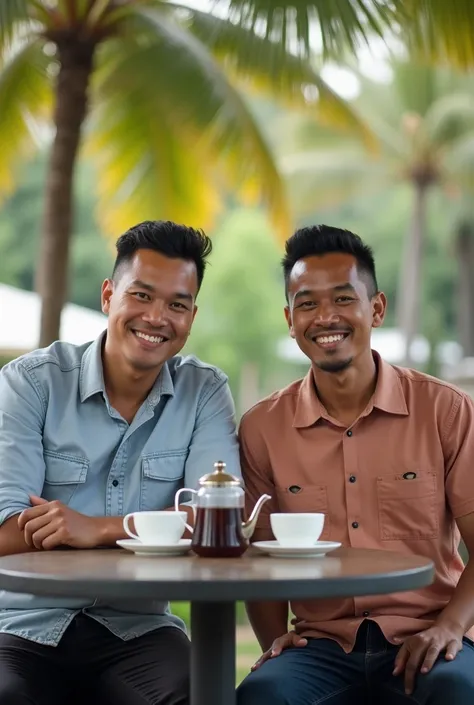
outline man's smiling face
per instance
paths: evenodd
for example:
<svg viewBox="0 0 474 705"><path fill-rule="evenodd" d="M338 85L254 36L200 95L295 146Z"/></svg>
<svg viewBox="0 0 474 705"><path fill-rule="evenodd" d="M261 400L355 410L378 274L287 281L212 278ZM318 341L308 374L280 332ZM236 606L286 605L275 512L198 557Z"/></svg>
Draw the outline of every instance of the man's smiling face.
<svg viewBox="0 0 474 705"><path fill-rule="evenodd" d="M129 262L124 262L119 268L113 280L107 279L102 286L102 309L108 316L107 339L113 350L118 350L130 366L139 371L160 369L163 363L178 353L184 346L189 335L196 311L195 300L198 289L196 267L194 262L176 258L169 258L151 249L139 249Z"/></svg>
<svg viewBox="0 0 474 705"><path fill-rule="evenodd" d="M371 329L382 324L385 310L385 297L381 294L368 295L371 287L370 277L359 270L356 259L351 255L339 252L306 257L296 262L290 274L288 282L288 304L285 313L291 334L300 348L316 367L324 371L336 373L348 368L356 358L370 349Z"/></svg>

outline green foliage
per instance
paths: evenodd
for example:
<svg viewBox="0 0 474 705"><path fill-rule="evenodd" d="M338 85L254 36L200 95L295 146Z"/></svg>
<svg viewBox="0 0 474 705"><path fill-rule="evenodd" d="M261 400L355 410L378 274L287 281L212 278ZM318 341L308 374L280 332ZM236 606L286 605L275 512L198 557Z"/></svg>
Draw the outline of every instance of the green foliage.
<svg viewBox="0 0 474 705"><path fill-rule="evenodd" d="M11 58L2 64L2 54L0 45L0 132L2 136L2 149L0 155L0 196L11 192L14 186L19 168L23 162L37 150L36 130L42 119L49 117L52 104L52 88L48 70L51 60L44 52L43 42L36 40L26 44Z"/></svg>
<svg viewBox="0 0 474 705"><path fill-rule="evenodd" d="M309 53L313 27L319 27L321 42L326 55L340 57L345 47L353 53L362 45L366 44L374 34L386 39L392 37L395 31L397 39L401 37L416 52L425 59L442 63L450 62L463 68L472 68L474 64L474 4L469 0L412 0L393 0L389 2L378 0L368 0L364 2L349 0L280 0L276 3L268 0L229 0L232 12L244 27L258 23L265 32L284 45L297 35L299 52ZM228 5L228 0L215 0L217 5Z"/></svg>
<svg viewBox="0 0 474 705"><path fill-rule="evenodd" d="M329 56L338 56L346 48L353 52L373 34L383 35L394 21L395 17L405 17L403 0L393 0L389 3L374 0L370 2L354 2L354 0L339 0L331 2L327 0L281 0L277 3L266 0L230 0L230 7L233 14L245 26L258 23L264 27L267 34L285 46L296 36L298 49L303 53L310 52L310 38L315 26L319 28L324 53ZM223 3L228 4L226 0L217 0L217 4Z"/></svg>
<svg viewBox="0 0 474 705"><path fill-rule="evenodd" d="M3 140L0 156L0 198L11 192L19 163L37 147L37 122L43 127L53 121L54 79L60 67L58 49L65 36L72 47L84 34L95 39L94 71L91 77L89 115L83 134L86 153L94 159L98 175L99 214L103 231L112 236L140 220L159 217L186 222L197 221L206 227L215 221L223 199L231 192L247 204L264 204L281 234L288 229L290 221L285 192L262 126L255 121L240 90L240 82L255 82L281 99L306 107L305 87L312 85L320 97L310 105L313 112L354 133L368 135L353 109L327 86L314 67L268 36L261 36L253 26L238 27L228 18L219 18L163 0L124 0L118 5L100 0L43 3L39 0L0 0L0 110L0 130ZM22 41L9 41L16 34Z"/></svg>
<svg viewBox="0 0 474 705"><path fill-rule="evenodd" d="M260 390L266 390L275 383L278 372L282 365L276 350L279 339L287 335L287 329L283 314L284 300L284 290L279 264L281 254L266 220L260 211L240 210L229 214L220 225L214 237L214 250L198 300L199 310L187 348L191 352L225 370L229 377L232 389L238 400L240 379L243 367L247 363L255 364L258 370Z"/></svg>
<svg viewBox="0 0 474 705"><path fill-rule="evenodd" d="M189 602L171 602L170 607L173 614L181 618L185 623L188 628L190 628L191 622L191 610ZM237 625L244 625L248 623L247 617L245 609L245 604L242 602L236 602L236 621Z"/></svg>
<svg viewBox="0 0 474 705"><path fill-rule="evenodd" d="M173 614L182 619L185 623L188 629L190 628L190 602L172 602L170 605L171 611Z"/></svg>
<svg viewBox="0 0 474 705"><path fill-rule="evenodd" d="M45 155L41 154L24 170L20 186L0 210L0 281L11 285L30 290L34 289L35 267L42 215L42 201L46 164ZM111 271L113 263L113 249L101 236L93 216L95 203L93 170L86 163L79 168L76 180L76 204L71 261L71 285L70 298L74 303L95 309L100 309L100 286L103 280Z"/></svg>

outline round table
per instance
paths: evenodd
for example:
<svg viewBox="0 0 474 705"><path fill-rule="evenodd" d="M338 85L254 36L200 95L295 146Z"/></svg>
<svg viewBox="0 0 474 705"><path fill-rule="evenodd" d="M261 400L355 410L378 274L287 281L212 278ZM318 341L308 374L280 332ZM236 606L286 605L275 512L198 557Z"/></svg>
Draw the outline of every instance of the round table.
<svg viewBox="0 0 474 705"><path fill-rule="evenodd" d="M191 705L232 705L235 701L235 601L255 601L351 597L413 590L431 584L434 572L432 561L422 557L378 550L341 548L321 558L273 558L259 554L250 548L243 557L235 559L204 559L191 555L179 557L137 556L119 549L37 552L0 558L0 589L38 595L109 598L150 598L191 602Z"/></svg>

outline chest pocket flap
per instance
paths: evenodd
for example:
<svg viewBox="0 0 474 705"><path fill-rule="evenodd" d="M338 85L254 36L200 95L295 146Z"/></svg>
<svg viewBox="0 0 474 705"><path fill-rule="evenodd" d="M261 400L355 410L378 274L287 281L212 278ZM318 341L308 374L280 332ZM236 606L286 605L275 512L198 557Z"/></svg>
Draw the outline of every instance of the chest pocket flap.
<svg viewBox="0 0 474 705"><path fill-rule="evenodd" d="M142 477L140 499L140 509L145 510L154 510L163 509L173 506L175 493L183 484L185 465L188 453L188 448L183 449L142 455Z"/></svg>
<svg viewBox="0 0 474 705"><path fill-rule="evenodd" d="M44 450L45 474L45 479L43 489L43 497L49 501L58 500L68 504L79 486L86 482L89 465L89 461L83 457L73 456L63 453L48 450Z"/></svg>

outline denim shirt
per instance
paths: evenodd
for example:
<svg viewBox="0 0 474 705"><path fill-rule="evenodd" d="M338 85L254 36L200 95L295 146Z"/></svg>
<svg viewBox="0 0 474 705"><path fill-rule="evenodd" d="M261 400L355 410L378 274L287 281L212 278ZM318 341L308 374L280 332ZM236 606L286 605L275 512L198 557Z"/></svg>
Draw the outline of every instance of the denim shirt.
<svg viewBox="0 0 474 705"><path fill-rule="evenodd" d="M157 510L173 506L175 492L183 486L197 488L200 476L212 471L215 460L224 460L232 474L241 476L236 433L234 407L226 377L221 371L190 356L173 358L164 365L152 389L130 425L110 404L105 391L101 355L103 334L94 342L79 346L61 342L25 355L6 365L0 372L0 524L30 506L30 494L59 500L77 511L90 516L121 516L137 510ZM185 628L184 622L170 613L168 602L152 600L107 600L46 597L0 591L0 630L48 645L56 645L74 616L81 611L103 624L125 641L162 626Z"/></svg>

